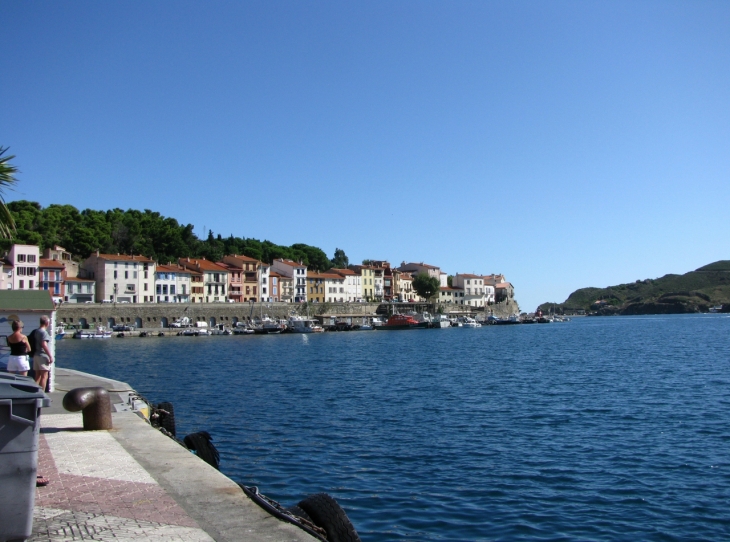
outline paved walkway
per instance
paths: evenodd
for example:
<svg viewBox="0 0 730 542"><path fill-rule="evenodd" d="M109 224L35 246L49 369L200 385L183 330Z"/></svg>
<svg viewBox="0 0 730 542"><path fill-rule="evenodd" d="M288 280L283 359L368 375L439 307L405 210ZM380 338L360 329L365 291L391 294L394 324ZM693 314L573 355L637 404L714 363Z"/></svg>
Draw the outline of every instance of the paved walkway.
<svg viewBox="0 0 730 542"><path fill-rule="evenodd" d="M51 394L54 405L41 414L38 472L52 481L48 486L37 488L32 541L112 540L117 541L255 541L309 542L316 540L296 527L273 518L248 499L234 482L149 425L133 411L122 411L113 413L114 430L108 431L82 431L82 414L65 412L59 406L64 392L80 385L101 385L114 392L112 402L116 400L120 409L130 389L126 384L59 369L57 373L57 392Z"/></svg>

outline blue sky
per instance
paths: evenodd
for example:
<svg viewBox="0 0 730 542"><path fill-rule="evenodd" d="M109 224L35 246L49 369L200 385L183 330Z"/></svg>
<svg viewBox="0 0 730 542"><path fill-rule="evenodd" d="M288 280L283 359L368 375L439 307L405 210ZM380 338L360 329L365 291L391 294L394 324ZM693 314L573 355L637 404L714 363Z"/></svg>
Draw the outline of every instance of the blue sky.
<svg viewBox="0 0 730 542"><path fill-rule="evenodd" d="M577 287L608 285L688 271L720 259L729 259L727 210L730 197L730 2L162 2L0 2L4 29L0 37L0 145L9 146L21 171L19 188L5 197L99 209L150 209L194 225L197 234L216 233L319 246L330 256L341 247L354 263L366 258L428 262L448 272L504 273L514 283L522 309L533 310L540 301L562 301Z"/></svg>

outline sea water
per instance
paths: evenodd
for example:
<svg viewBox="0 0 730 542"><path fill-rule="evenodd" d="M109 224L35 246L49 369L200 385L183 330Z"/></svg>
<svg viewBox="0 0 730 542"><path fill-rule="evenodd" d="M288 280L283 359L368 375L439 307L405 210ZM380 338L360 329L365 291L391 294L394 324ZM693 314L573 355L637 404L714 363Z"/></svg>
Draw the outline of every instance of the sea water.
<svg viewBox="0 0 730 542"><path fill-rule="evenodd" d="M202 429L211 433L221 454L221 470L235 480L254 486L288 507L311 493L328 492L342 505L364 541L591 540L730 540L730 318L726 315L578 318L566 323L382 332L376 331L328 333L312 335L115 338L102 341L64 340L57 345L58 365L128 382L151 401L173 401L179 437Z"/></svg>

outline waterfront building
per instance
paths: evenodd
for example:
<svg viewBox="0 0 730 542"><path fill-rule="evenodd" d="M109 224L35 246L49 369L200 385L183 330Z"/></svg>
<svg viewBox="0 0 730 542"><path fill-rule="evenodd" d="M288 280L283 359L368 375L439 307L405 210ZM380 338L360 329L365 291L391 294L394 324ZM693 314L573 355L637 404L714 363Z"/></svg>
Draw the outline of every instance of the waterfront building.
<svg viewBox="0 0 730 542"><path fill-rule="evenodd" d="M464 305L464 290L461 288L457 288L446 286L445 287L441 286L437 302L441 304L457 304Z"/></svg>
<svg viewBox="0 0 730 542"><path fill-rule="evenodd" d="M326 272L333 273L343 276L345 279L344 288L345 286L345 301L350 302L356 302L362 300L361 275L350 269L333 268Z"/></svg>
<svg viewBox="0 0 730 542"><path fill-rule="evenodd" d="M307 271L307 298L309 302L318 303L326 302L326 291L325 276L319 273L312 271Z"/></svg>
<svg viewBox="0 0 730 542"><path fill-rule="evenodd" d="M495 301L500 302L514 299L514 289L510 282L499 282L495 287Z"/></svg>
<svg viewBox="0 0 730 542"><path fill-rule="evenodd" d="M95 303L95 281L92 279L76 277L66 277L65 282L65 289L64 302L69 303Z"/></svg>
<svg viewBox="0 0 730 542"><path fill-rule="evenodd" d="M4 259L0 259L0 292L12 288L12 272L13 266L9 262Z"/></svg>
<svg viewBox="0 0 730 542"><path fill-rule="evenodd" d="M398 269L402 272L408 272L414 277L420 273L426 273L430 277L438 279L441 285L441 271L439 267L427 264L423 262L418 263L414 262L407 263L403 261L401 265Z"/></svg>
<svg viewBox="0 0 730 542"><path fill-rule="evenodd" d="M261 274L261 267L262 263L257 259L242 255L226 255L219 264L227 267L234 276L231 280L231 286L235 285L238 289L237 291L229 292L229 298L236 302L259 301L259 295L263 296L264 285ZM262 296L261 301L266 301Z"/></svg>
<svg viewBox="0 0 730 542"><path fill-rule="evenodd" d="M156 270L155 299L157 303L189 303L191 292L191 271L179 265L165 265L159 264Z"/></svg>
<svg viewBox="0 0 730 542"><path fill-rule="evenodd" d="M139 255L101 254L97 251L83 262L80 269L81 277L95 280L96 291L95 296L97 300L125 303L153 302L156 262L144 256Z"/></svg>
<svg viewBox="0 0 730 542"><path fill-rule="evenodd" d="M34 245L29 245L13 244L8 254L7 260L11 267L11 273L7 277L8 282L11 290L33 290L38 288L38 275L40 255L38 246Z"/></svg>
<svg viewBox="0 0 730 542"><path fill-rule="evenodd" d="M506 282L504 274L492 274L490 275L485 275L482 277L485 285L490 285L494 287L498 284Z"/></svg>
<svg viewBox="0 0 730 542"><path fill-rule="evenodd" d="M362 287L361 288L362 298L368 301L375 300L375 270L373 266L367 265L351 265L347 268L358 274L360 274Z"/></svg>
<svg viewBox="0 0 730 542"><path fill-rule="evenodd" d="M293 302L303 302L307 301L307 297L306 290L307 266L302 263L286 259L275 259L272 264L272 269L278 273L288 278L292 279L293 297Z"/></svg>
<svg viewBox="0 0 730 542"><path fill-rule="evenodd" d="M55 244L52 248L48 248L43 251L42 258L45 259L54 260L60 262L64 267L66 272L65 275L66 278L73 277L77 277L79 274L79 264L72 259L72 254L64 248Z"/></svg>
<svg viewBox="0 0 730 542"><path fill-rule="evenodd" d="M194 269L185 268L190 271L190 303L203 303L205 299L204 274Z"/></svg>
<svg viewBox="0 0 730 542"><path fill-rule="evenodd" d="M197 298L202 298L202 302L208 303L215 302L226 302L227 296L227 289L229 281L228 274L228 269L204 258L202 259L180 258L178 261L179 265L189 270L202 274L202 281L203 295ZM191 286L192 284L192 274L191 276Z"/></svg>
<svg viewBox="0 0 730 542"><path fill-rule="evenodd" d="M275 302L291 302L293 297L292 279L270 269L269 274L269 288L271 300Z"/></svg>
<svg viewBox="0 0 730 542"><path fill-rule="evenodd" d="M65 294L65 289L64 282L66 278L66 268L62 263L56 260L40 258L39 262L38 275L38 289L50 292L56 302L60 302L64 300Z"/></svg>
<svg viewBox="0 0 730 542"><path fill-rule="evenodd" d="M415 301L418 296L413 289L412 285L413 279L412 274L395 270L399 273L398 278L398 297L403 302Z"/></svg>
<svg viewBox="0 0 730 542"><path fill-rule="evenodd" d="M327 302L338 302L342 303L346 300L345 285L345 276L335 273L323 273L319 275L324 279Z"/></svg>
<svg viewBox="0 0 730 542"><path fill-rule="evenodd" d="M457 273L452 280L452 285L454 289L461 289L463 293L463 304L475 307L484 307L486 304L484 284L484 280L482 276L473 274L461 274Z"/></svg>
<svg viewBox="0 0 730 542"><path fill-rule="evenodd" d="M271 269L271 265L260 261L259 267L258 276L260 296L261 302L272 301L271 292L270 285L269 287Z"/></svg>

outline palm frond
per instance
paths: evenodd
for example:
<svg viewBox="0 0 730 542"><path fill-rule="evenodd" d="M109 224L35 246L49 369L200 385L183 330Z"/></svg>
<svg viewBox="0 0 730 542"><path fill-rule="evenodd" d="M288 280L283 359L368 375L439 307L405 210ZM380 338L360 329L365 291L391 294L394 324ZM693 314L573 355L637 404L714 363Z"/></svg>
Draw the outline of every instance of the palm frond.
<svg viewBox="0 0 730 542"><path fill-rule="evenodd" d="M9 162L16 157L13 155L3 156L9 148L0 147L0 238L11 238L15 231L15 225L14 220L10 211L7 207L4 200L3 193L5 189L12 188L17 182L16 174L19 172L16 167Z"/></svg>

